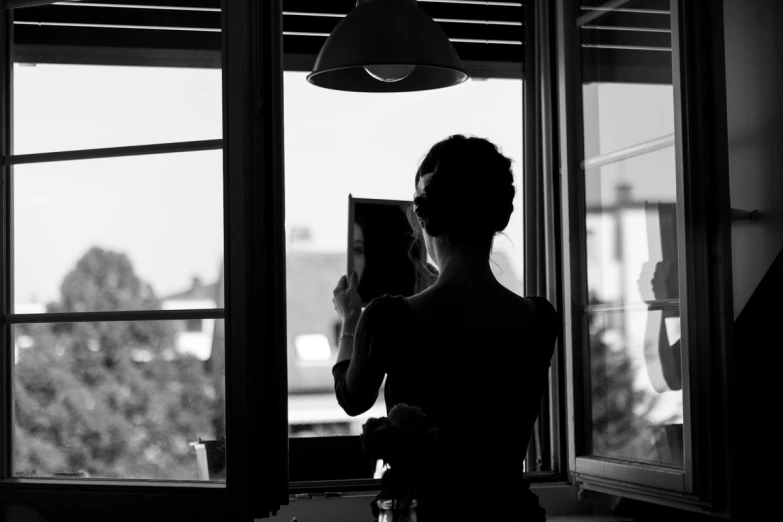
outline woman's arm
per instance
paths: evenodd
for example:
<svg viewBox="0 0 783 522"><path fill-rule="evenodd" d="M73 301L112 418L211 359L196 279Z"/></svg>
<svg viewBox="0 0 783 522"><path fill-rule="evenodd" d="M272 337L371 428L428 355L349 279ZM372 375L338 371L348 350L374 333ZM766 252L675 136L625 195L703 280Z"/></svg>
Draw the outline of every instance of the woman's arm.
<svg viewBox="0 0 783 522"><path fill-rule="evenodd" d="M340 333L338 339L338 352L336 362L350 361L353 352L355 333L359 321L360 313L359 316L355 316L343 319Z"/></svg>
<svg viewBox="0 0 783 522"><path fill-rule="evenodd" d="M338 402L348 415L355 416L367 411L375 404L385 373L383 361L383 345L387 334L383 329L384 303L387 298L380 298L371 302L360 316L353 336L341 335L337 361L332 370L335 383L335 391ZM350 333L350 322L345 320L343 333Z"/></svg>

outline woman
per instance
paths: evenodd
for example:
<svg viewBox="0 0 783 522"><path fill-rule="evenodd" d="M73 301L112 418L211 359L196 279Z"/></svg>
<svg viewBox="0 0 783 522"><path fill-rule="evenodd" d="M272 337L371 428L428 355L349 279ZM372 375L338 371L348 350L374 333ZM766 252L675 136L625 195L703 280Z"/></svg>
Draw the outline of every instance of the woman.
<svg viewBox="0 0 783 522"><path fill-rule="evenodd" d="M559 323L555 309L542 297L521 298L501 285L493 275L488 261L494 235L506 228L512 211L515 191L510 161L485 139L455 135L433 146L415 176L416 193L411 210L415 225L440 273L432 286L412 297L386 296L373 300L362 313L356 274L341 278L334 292L334 302L343 323L337 362L333 369L337 401L350 416L361 414L373 405L386 374L385 396L388 410L400 402L420 407L438 427L440 448L435 479L426 485L419 499L419 520L488 520L545 520L544 512L522 479L523 460L545 388Z"/></svg>

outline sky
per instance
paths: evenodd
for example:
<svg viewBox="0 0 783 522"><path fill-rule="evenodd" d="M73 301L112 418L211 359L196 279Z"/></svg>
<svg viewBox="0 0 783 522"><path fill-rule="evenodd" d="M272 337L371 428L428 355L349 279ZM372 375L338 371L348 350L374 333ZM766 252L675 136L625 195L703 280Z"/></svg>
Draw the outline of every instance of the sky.
<svg viewBox="0 0 783 522"><path fill-rule="evenodd" d="M14 279L16 304L57 300L62 279L92 245L128 253L139 276L163 296L187 289L196 275L208 283L216 279L223 248L222 215L222 151L201 152L22 165L14 169ZM418 93L364 94L324 90L308 84L303 73L285 72L286 228L309 228L310 241L291 243L291 248L319 251L345 252L346 246L348 193L360 198L411 199L415 170L431 145L453 133L461 133L487 137L513 160L518 188L522 165L522 82L517 80L470 81L458 87ZM219 70L45 65L15 65L14 83L14 154L20 154L222 138L221 78ZM497 249L508 253L521 278L522 254L521 190L517 195L515 213L504 237L497 238Z"/></svg>
<svg viewBox="0 0 783 522"><path fill-rule="evenodd" d="M187 289L195 275L210 283L216 279L223 249L222 151L212 151L15 166L13 226L15 303L20 304L56 301L63 277L89 248L96 245L129 254L137 273L163 297ZM505 235L497 238L495 247L509 256L516 276L521 278L523 251L521 195L523 96L521 80L475 80L449 89L401 94L363 94L324 90L307 84L304 73L284 73L286 228L310 229L310 240L290 243L288 249L346 253L348 193L358 198L411 199L417 165L435 142L459 132L493 140L512 161L518 190L514 212ZM16 65L14 80L14 153L19 154L222 138L221 78L219 70L37 65ZM599 112L596 126L587 126L601 154L673 132L672 87L606 85L584 94L594 100ZM671 201L675 197L673 148L586 172L595 183L594 203L612 204L619 182L631 183L636 199ZM650 257L646 235L639 224L626 231L628 251L634 254L625 263L637 265ZM629 354L640 364L646 314L637 314L626 344ZM617 279L617 260L601 254L591 271L603 271L606 286ZM682 395L674 393L667 408L681 411ZM628 267L626 287L633 288L636 277L635 266ZM642 371L640 387L650 387ZM609 242L610 230L602 235Z"/></svg>

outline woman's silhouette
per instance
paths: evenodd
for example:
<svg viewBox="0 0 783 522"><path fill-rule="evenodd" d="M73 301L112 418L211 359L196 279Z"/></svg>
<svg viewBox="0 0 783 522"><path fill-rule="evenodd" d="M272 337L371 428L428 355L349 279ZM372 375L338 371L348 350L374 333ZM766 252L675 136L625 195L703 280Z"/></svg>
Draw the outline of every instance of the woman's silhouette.
<svg viewBox="0 0 783 522"><path fill-rule="evenodd" d="M484 139L454 135L432 147L415 176L416 195L410 210L418 233L422 234L428 251L440 274L432 286L408 298L386 295L372 301L362 313L356 274L341 278L334 292L334 303L342 319L342 335L334 375L337 400L350 416L361 414L373 405L386 374L385 397L388 410L400 402L420 407L438 428L440 445L433 474L427 479L418 499L419 520L545 520L544 512L522 478L523 461L548 378L548 371L559 326L558 316L549 301L539 297L521 298L501 285L490 271L489 257L494 235L506 228L513 209L514 187L511 163L493 144Z"/></svg>

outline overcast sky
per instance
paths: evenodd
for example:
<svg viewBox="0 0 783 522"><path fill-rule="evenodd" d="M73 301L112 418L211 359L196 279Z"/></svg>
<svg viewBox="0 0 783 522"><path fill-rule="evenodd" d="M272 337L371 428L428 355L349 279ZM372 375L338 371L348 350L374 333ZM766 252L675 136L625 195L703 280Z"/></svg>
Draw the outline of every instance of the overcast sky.
<svg viewBox="0 0 783 522"><path fill-rule="evenodd" d="M62 279L89 247L96 245L128 253L138 274L163 296L187 289L196 274L208 283L215 280L223 251L222 204L222 151L16 166L14 172L14 276L16 303L56 301ZM360 94L323 90L307 84L304 73L285 73L286 227L309 227L312 239L291 246L302 250L346 252L347 196L407 200L412 197L414 172L431 145L455 132L490 138L512 160L518 190L522 168L522 82L510 80L470 81L460 86L434 91L399 94ZM38 66L15 66L14 145L16 154L221 138L221 78L218 70L204 70L122 67ZM605 85L586 88L585 97L598 104L598 126L586 125L601 154L673 133L672 87ZM674 201L674 157L672 148L588 172L598 203L613 203L618 182L631 183L635 199ZM507 235L496 240L496 248L510 255L517 277L521 277L523 250L520 189ZM627 287L636 292L637 265L649 259L646 232L639 224L625 232L632 258L626 259ZM635 314L626 347L635 364L641 364L645 314ZM591 275L605 274L607 285L617 278L618 263L613 254L591 260ZM669 413L681 411L681 394L672 392L663 407ZM605 232L600 247L612 250L611 231ZM643 370L636 385L650 387Z"/></svg>
<svg viewBox="0 0 783 522"><path fill-rule="evenodd" d="M51 163L15 167L14 235L16 303L55 301L63 277L86 250L95 244L129 254L139 275L152 284L160 296L187 289L194 274L209 282L215 279L223 248L222 215L221 151ZM413 192L413 177L420 161L431 145L455 132L488 137L513 159L518 183L522 165L522 83L514 80L471 81L458 87L419 93L389 94L359 94L324 90L307 84L304 73L285 73L286 225L311 228L311 242L294 244L294 248L341 252L346 248L347 194L367 198L410 199ZM221 138L221 78L218 70L37 65L15 67L15 154ZM498 239L498 248L509 253L521 270L522 248L521 190L507 238Z"/></svg>
<svg viewBox="0 0 783 522"><path fill-rule="evenodd" d="M138 273L163 296L187 289L194 274L209 282L216 278L223 248L221 151L201 152L15 166L14 234L16 303L56 300L62 278L84 252L94 244L129 254ZM512 160L518 189L522 167L522 81L512 80L471 81L449 89L399 94L363 94L326 90L309 85L303 73L287 72L285 78L286 226L310 228L311 241L295 243L293 249L344 252L346 247L348 193L360 198L411 199L415 170L431 145L453 133L473 134L493 140ZM40 65L15 67L15 154L221 138L221 78L219 70ZM591 137L603 154L674 132L671 86L604 85L586 87L586 99L596 101L601 115ZM635 197L671 201L674 196L673 148L604 167L588 174L604 204L613 201L619 180L632 183ZM507 253L519 278L522 266L522 195L519 189L507 235L496 240L496 249Z"/></svg>

